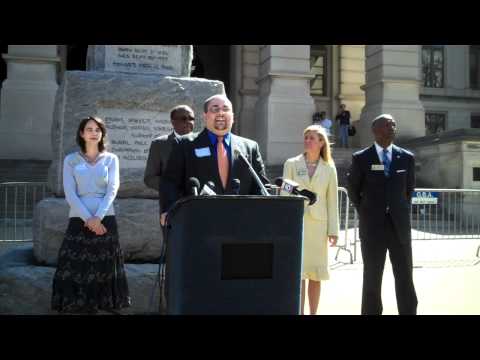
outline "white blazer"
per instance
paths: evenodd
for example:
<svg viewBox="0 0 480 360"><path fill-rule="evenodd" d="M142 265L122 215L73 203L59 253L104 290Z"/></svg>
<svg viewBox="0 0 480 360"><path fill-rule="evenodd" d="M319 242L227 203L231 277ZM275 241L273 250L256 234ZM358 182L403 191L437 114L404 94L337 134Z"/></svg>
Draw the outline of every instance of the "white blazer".
<svg viewBox="0 0 480 360"><path fill-rule="evenodd" d="M327 234L333 236L338 236L339 230L338 199L338 187L337 174L335 166L329 164L322 159L320 159L316 170L311 179L309 177L304 154L289 159L284 163L283 177L294 181L300 184L299 189L307 189L317 194L317 200L315 204L310 207L305 201L305 216L310 216L312 219L325 222L327 227Z"/></svg>

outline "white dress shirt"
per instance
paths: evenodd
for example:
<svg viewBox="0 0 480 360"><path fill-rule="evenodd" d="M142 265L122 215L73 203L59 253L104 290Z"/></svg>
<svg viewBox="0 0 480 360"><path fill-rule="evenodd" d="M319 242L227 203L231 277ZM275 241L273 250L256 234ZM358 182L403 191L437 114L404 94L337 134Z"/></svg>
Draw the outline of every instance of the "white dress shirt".
<svg viewBox="0 0 480 360"><path fill-rule="evenodd" d="M179 135L174 129L173 131L174 135L177 141L180 141L181 137L180 133Z"/></svg>
<svg viewBox="0 0 480 360"><path fill-rule="evenodd" d="M383 164L383 152L384 148L379 145L375 142L374 142L379 159L382 164ZM392 160L392 155L393 143L386 148L388 152L387 155L388 159L389 157L390 163Z"/></svg>

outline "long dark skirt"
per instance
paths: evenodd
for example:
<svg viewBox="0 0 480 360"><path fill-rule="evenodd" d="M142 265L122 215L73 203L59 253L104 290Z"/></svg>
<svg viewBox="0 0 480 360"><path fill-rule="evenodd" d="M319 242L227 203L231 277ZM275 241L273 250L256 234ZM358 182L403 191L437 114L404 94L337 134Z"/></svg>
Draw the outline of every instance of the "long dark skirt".
<svg viewBox="0 0 480 360"><path fill-rule="evenodd" d="M59 251L57 268L53 279L52 300L52 309L64 313L95 313L99 310L118 310L131 305L124 265L123 253L120 247L116 220L114 216L105 216L102 222L108 232L100 237L84 226L83 220L79 218L71 218L62 244Z"/></svg>

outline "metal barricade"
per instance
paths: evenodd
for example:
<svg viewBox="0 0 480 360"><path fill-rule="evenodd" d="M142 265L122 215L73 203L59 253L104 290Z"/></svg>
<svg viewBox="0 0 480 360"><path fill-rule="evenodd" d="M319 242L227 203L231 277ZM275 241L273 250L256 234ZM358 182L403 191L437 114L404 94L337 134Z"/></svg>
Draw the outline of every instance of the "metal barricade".
<svg viewBox="0 0 480 360"><path fill-rule="evenodd" d="M460 240L471 239L480 241L480 190L470 189L450 189L416 188L412 200L411 213L412 241L425 240L451 240L456 239ZM360 240L358 233L358 214L350 202L345 188L339 187L338 193L339 205L340 235L338 249L334 260L337 260L340 251L347 251L350 255L350 264L357 260L357 245ZM480 244L476 251L476 257L480 257Z"/></svg>
<svg viewBox="0 0 480 360"><path fill-rule="evenodd" d="M416 188L412 200L412 210L411 214L412 226L412 239L417 240L440 240L463 239L480 239L480 190L466 189L446 189Z"/></svg>
<svg viewBox="0 0 480 360"><path fill-rule="evenodd" d="M412 240L465 240L469 239L480 240L480 190L470 189L450 189L416 188L412 200L412 210L411 214L412 230ZM480 257L480 244L476 252L476 257Z"/></svg>
<svg viewBox="0 0 480 360"><path fill-rule="evenodd" d="M0 242L25 242L32 241L33 237L32 235L33 211L36 204L45 197L50 196L50 192L47 189L47 183L43 182L6 182L0 184Z"/></svg>
<svg viewBox="0 0 480 360"><path fill-rule="evenodd" d="M447 189L417 188L412 199L411 221L412 225L412 240L438 240L469 239L480 240L480 190L466 189ZM0 242L23 242L32 241L32 231L33 209L39 201L51 195L45 182L7 182L0 184ZM357 245L360 240L358 233L358 214L350 202L347 191L344 187L338 187L338 194L340 233L335 258L337 261L340 252L347 252L351 264L357 260ZM476 256L480 257L480 245L476 252Z"/></svg>
<svg viewBox="0 0 480 360"><path fill-rule="evenodd" d="M356 260L357 254L357 249L356 244L358 236L357 232L358 228L357 213L353 206L351 206L346 188L342 187L338 187L338 205L339 215L340 235L337 244L337 251L335 257L336 262L341 251L348 252L351 265Z"/></svg>

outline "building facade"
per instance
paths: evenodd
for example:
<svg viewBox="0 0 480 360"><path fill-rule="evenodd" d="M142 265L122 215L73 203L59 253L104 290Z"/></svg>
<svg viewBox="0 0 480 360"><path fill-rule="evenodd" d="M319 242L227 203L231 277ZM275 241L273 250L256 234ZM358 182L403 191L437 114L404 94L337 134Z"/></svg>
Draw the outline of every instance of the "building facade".
<svg viewBox="0 0 480 360"><path fill-rule="evenodd" d="M259 142L268 165L281 165L287 157L301 152L303 146L302 131L312 120L313 112L324 111L333 121L340 104L345 104L359 133L351 139L354 147L367 146L371 141L370 122L373 117L384 112L392 113L398 122L399 142L456 129L480 128L480 46L476 45L237 45L207 46L194 45L194 57L191 76L224 81L227 94L232 100L236 119L234 130L237 134L255 139ZM56 92L66 70L85 70L87 45L0 45L2 55L0 70L1 89L0 118L0 159L32 159L47 160L51 159L50 130Z"/></svg>

